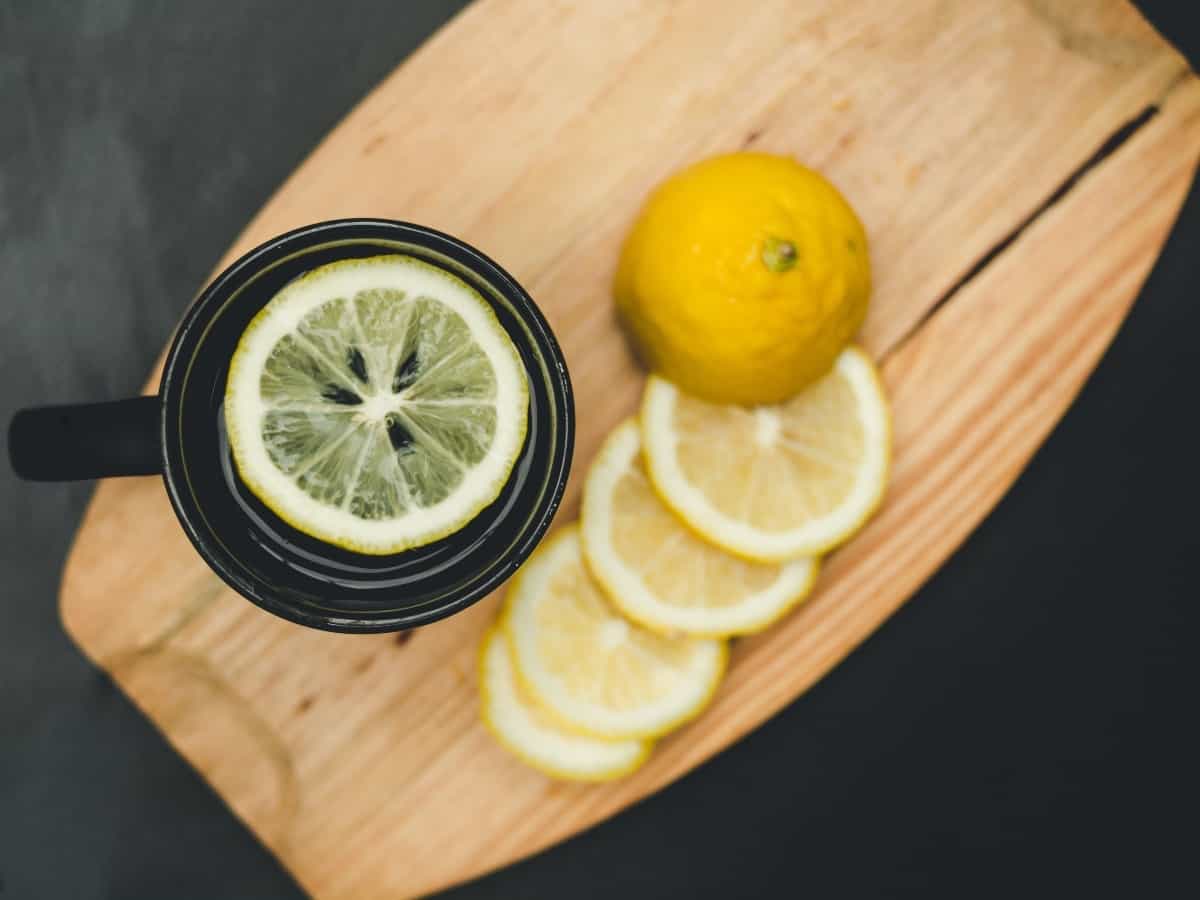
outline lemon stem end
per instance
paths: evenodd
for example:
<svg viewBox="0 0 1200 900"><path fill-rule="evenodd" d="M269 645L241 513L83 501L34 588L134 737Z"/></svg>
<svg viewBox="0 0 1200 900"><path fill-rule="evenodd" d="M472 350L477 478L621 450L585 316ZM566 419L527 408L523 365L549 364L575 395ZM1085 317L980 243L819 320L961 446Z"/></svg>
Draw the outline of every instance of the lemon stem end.
<svg viewBox="0 0 1200 900"><path fill-rule="evenodd" d="M797 249L793 242L771 237L765 241L762 253L763 262L770 271L777 273L783 273L794 267L797 261Z"/></svg>

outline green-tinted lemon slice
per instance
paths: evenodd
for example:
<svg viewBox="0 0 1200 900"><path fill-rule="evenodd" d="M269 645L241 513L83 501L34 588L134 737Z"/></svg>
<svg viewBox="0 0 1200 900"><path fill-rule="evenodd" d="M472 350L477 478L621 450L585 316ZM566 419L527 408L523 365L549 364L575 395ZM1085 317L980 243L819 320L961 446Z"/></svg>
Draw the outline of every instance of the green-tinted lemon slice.
<svg viewBox="0 0 1200 900"><path fill-rule="evenodd" d="M465 282L428 263L398 254L332 263L316 269L284 287L251 321L233 354L226 388L225 419L236 468L245 485L274 513L300 531L337 546L367 554L390 554L425 544L459 530L498 496L520 454L527 426L528 389L520 356L486 300Z"/></svg>

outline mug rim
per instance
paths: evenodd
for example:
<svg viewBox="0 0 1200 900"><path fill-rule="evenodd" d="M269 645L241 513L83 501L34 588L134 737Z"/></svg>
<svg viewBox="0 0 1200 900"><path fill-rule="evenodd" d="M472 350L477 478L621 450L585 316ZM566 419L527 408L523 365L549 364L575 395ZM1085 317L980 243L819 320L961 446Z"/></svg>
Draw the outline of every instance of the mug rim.
<svg viewBox="0 0 1200 900"><path fill-rule="evenodd" d="M322 630L345 633L391 632L422 626L459 612L495 590L524 562L544 537L563 498L573 455L575 425L573 392L563 352L540 309L516 279L487 255L452 235L419 224L379 218L344 218L318 222L287 231L253 247L224 268L199 294L182 318L166 356L159 387L162 473L170 503L187 537L206 564L236 592L264 610L292 622ZM182 442L172 435L172 424L181 416L187 372L208 327L226 305L231 287L238 288L268 263L289 252L302 252L331 241L383 239L409 243L434 252L445 252L502 295L532 335L535 351L542 359L549 377L548 393L561 437L551 443L547 488L523 524L508 553L483 578L443 602L424 603L409 611L331 615L285 601L226 565L221 555L230 553L210 533L201 508L187 484Z"/></svg>

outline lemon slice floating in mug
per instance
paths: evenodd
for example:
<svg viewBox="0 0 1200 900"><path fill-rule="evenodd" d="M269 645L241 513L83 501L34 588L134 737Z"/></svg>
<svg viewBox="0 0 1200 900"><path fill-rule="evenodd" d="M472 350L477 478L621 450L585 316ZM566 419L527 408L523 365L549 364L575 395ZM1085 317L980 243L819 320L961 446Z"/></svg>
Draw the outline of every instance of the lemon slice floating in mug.
<svg viewBox="0 0 1200 900"><path fill-rule="evenodd" d="M464 281L428 263L408 256L389 255L334 262L313 270L284 287L251 321L232 356L223 407L230 445L239 476L260 501L291 526L322 541L362 554L389 554L426 544L459 530L500 494L520 453L527 428L528 388L520 355L486 300Z"/></svg>

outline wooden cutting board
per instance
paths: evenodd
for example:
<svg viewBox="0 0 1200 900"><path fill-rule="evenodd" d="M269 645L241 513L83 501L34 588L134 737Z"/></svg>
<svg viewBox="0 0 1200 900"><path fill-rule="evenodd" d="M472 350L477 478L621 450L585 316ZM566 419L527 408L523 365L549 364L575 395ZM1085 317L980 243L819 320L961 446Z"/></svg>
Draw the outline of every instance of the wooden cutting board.
<svg viewBox="0 0 1200 900"><path fill-rule="evenodd" d="M791 154L826 173L858 208L870 235L877 288L862 340L881 363L895 411L895 468L887 503L867 529L831 558L809 603L766 634L737 643L730 672L712 707L695 724L662 743L647 767L623 782L598 788L554 783L520 765L494 745L477 722L472 654L498 598L410 636L338 636L277 621L223 587L185 542L157 478L115 480L99 485L67 565L62 590L63 622L83 650L112 676L314 897L336 899L411 896L464 880L555 843L671 782L764 721L840 661L925 581L999 499L1079 390L1129 308L1173 221L1200 154L1200 86L1183 61L1130 7L1116 0L913 0L902 7L870 0L568 2L479 0L400 67L321 144L235 242L225 261L272 235L313 220L362 215L413 220L455 233L497 258L530 289L561 338L577 391L579 427L574 473L560 522L576 516L580 479L605 432L635 408L642 378L614 324L608 286L620 238L650 186L675 168L711 153L746 147Z"/></svg>

